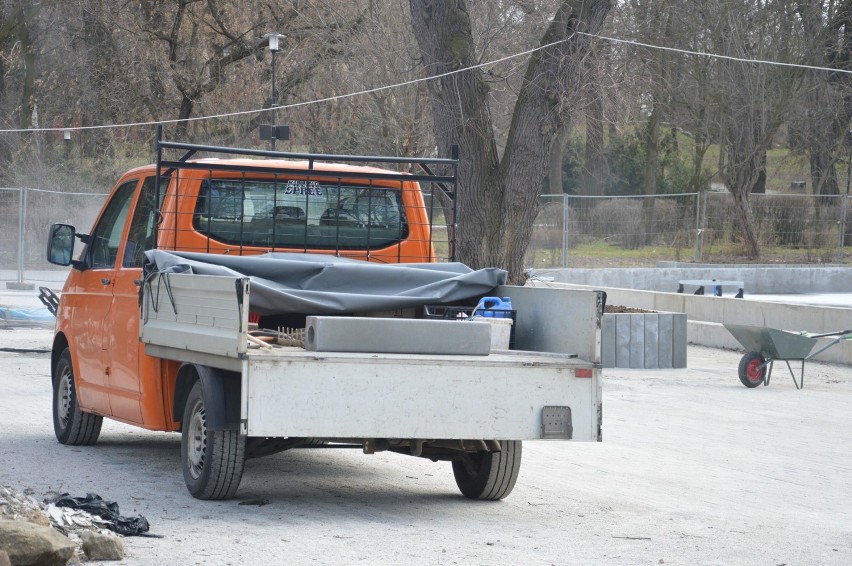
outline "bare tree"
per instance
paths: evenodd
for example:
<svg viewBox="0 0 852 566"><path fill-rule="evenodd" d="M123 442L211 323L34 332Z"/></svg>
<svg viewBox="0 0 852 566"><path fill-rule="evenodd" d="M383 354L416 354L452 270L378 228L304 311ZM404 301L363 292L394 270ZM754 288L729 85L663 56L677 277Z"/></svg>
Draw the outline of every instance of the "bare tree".
<svg viewBox="0 0 852 566"><path fill-rule="evenodd" d="M429 83L435 136L440 154L447 155L453 143L461 147L459 210L457 242L460 259L473 267L500 266L509 270L510 281L517 283L523 281L523 256L530 240L533 221L539 209L539 198L552 140L571 110L568 94L579 91L582 58L589 53L591 37L577 32L596 33L612 6L609 0L563 0L540 42L541 48L531 56L514 108L502 156L498 152L492 114L487 102L489 91L481 70L473 69L446 75ZM464 1L450 2L410 0L413 26L427 72L437 74L468 68L476 64L469 12Z"/></svg>
<svg viewBox="0 0 852 566"><path fill-rule="evenodd" d="M839 160L845 156L846 132L852 118L847 100L852 98L852 81L840 73L828 73L824 71L809 71L806 75L800 101L801 112L799 124L808 150L812 188L814 194L835 195L839 193L836 166ZM845 69L850 68L848 37L846 28L852 16L852 1L839 2L819 0L798 1L796 9L801 19L806 36L810 40L803 60L815 66Z"/></svg>
<svg viewBox="0 0 852 566"><path fill-rule="evenodd" d="M721 53L732 58L718 63L719 70L717 95L721 103L723 115L721 129L720 174L733 198L747 256L752 259L760 257L760 248L749 197L760 177L761 170L765 168L765 153L770 148L774 136L789 114L801 81L802 74L800 70L770 65L761 65L742 60L774 58L783 61L793 61L800 52L797 47L794 16L769 2L749 1L741 4L725 2L715 23L717 42Z"/></svg>

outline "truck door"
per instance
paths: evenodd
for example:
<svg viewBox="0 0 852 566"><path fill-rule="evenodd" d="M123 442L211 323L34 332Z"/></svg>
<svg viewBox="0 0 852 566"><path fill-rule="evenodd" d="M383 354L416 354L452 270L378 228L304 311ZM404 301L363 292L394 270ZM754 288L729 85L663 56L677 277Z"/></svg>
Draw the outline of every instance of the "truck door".
<svg viewBox="0 0 852 566"><path fill-rule="evenodd" d="M159 370L158 361L144 355L143 346L139 340L139 292L141 284L144 251L153 248L155 213L155 190L154 177L147 177L142 182L123 248L121 261L114 274L112 305L106 317L105 324L111 331L105 333L108 370L109 398L114 418L137 424L150 424L151 417L144 418L142 403L143 393L154 401L159 401L162 397L159 392L143 390L144 383L160 383L155 378ZM158 408L162 414L162 403L151 403ZM144 379L146 374L151 374L151 379Z"/></svg>
<svg viewBox="0 0 852 566"><path fill-rule="evenodd" d="M74 317L70 320L71 330L69 335L73 343L72 353L76 359L77 369L78 395L81 407L105 415L112 415L108 395L108 367L106 346L112 329L106 324L112 303L116 266L123 233L138 181L134 179L122 184L115 190L91 234L91 239L84 252L83 260L85 267L76 280L77 284L63 292L63 300L73 305Z"/></svg>

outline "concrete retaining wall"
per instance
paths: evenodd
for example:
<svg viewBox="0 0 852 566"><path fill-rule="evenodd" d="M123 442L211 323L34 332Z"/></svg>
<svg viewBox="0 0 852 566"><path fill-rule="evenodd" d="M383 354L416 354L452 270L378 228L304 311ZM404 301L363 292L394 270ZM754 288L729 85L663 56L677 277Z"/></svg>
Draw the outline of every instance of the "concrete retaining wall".
<svg viewBox="0 0 852 566"><path fill-rule="evenodd" d="M794 266L771 267L767 266L754 267L714 266L705 265L698 267L672 267L617 269L571 269L535 270L535 275L540 278L552 278L553 282L596 286L610 288L637 289L664 292L677 292L678 280L735 280L744 282L745 293L761 293L765 294L846 292L852 288L852 267Z"/></svg>

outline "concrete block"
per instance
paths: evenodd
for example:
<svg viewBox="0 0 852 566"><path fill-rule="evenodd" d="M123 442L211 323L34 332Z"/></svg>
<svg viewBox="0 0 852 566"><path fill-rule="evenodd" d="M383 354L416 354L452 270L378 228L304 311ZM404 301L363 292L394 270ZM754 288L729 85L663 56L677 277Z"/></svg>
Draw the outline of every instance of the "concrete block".
<svg viewBox="0 0 852 566"><path fill-rule="evenodd" d="M673 358L674 342L679 339L673 335L673 322L675 317L671 316L658 316L658 336L662 337L667 336L672 336L672 341L663 339L658 340L658 368L663 369L669 369L673 367Z"/></svg>
<svg viewBox="0 0 852 566"><path fill-rule="evenodd" d="M615 367L630 368L630 317L626 314L615 314L613 315L604 315L604 318L613 317L615 320L615 346L616 350L615 355Z"/></svg>
<svg viewBox="0 0 852 566"><path fill-rule="evenodd" d="M687 316L682 313L650 313L620 314L604 314L602 321L602 334L601 347L602 367L638 368L655 369L686 368L687 332Z"/></svg>
<svg viewBox="0 0 852 566"><path fill-rule="evenodd" d="M644 355L643 359L644 363L643 368L660 368L659 351L659 345L662 340L659 334L659 327L658 322L660 317L656 314L646 314L642 317L644 324L644 334L643 339Z"/></svg>
<svg viewBox="0 0 852 566"><path fill-rule="evenodd" d="M616 359L616 320L615 316L603 316L601 324L601 359L602 367L618 367L615 365Z"/></svg>
<svg viewBox="0 0 852 566"><path fill-rule="evenodd" d="M630 361L629 368L645 368L644 357L644 328L645 316L640 314L629 314L628 317L630 321Z"/></svg>
<svg viewBox="0 0 852 566"><path fill-rule="evenodd" d="M306 319L305 348L309 351L420 354L463 355L489 355L491 348L491 324L487 322L353 317L337 317L313 316Z"/></svg>
<svg viewBox="0 0 852 566"><path fill-rule="evenodd" d="M672 318L672 329L671 333L672 341L672 368L687 368L687 316L682 314L673 313Z"/></svg>

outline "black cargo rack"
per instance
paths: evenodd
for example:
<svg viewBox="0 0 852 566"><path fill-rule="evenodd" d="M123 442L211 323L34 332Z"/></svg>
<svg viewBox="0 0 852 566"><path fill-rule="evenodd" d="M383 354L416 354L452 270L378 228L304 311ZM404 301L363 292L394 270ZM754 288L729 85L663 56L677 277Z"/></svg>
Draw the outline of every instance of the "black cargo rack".
<svg viewBox="0 0 852 566"><path fill-rule="evenodd" d="M341 177L339 172L314 168L318 164L356 164L376 167L391 165L406 167L415 171L396 173L392 172L348 171L344 174L346 178L368 181L412 181L420 183L423 194L430 197L426 208L429 224L429 231L434 245L436 225L433 221L436 209L442 211L446 226L447 261L456 261L456 223L457 201L456 195L459 158L458 145L451 146L451 158L398 157L307 153L289 152L207 145L162 140L162 126L157 126L156 155L155 202L161 203L161 180L169 179L181 170L228 171L261 173L278 176L300 176L313 175L320 178ZM262 160L247 166L223 163L188 161L202 153L207 157L254 157L299 160L308 162L308 168L265 167ZM184 152L174 160L163 157L165 151L179 151ZM442 206L441 201L450 201L451 207ZM445 174L436 174L433 169L445 172ZM156 236L154 240L155 247L159 241ZM309 246L305 238L305 252ZM161 219L163 211L157 211Z"/></svg>

